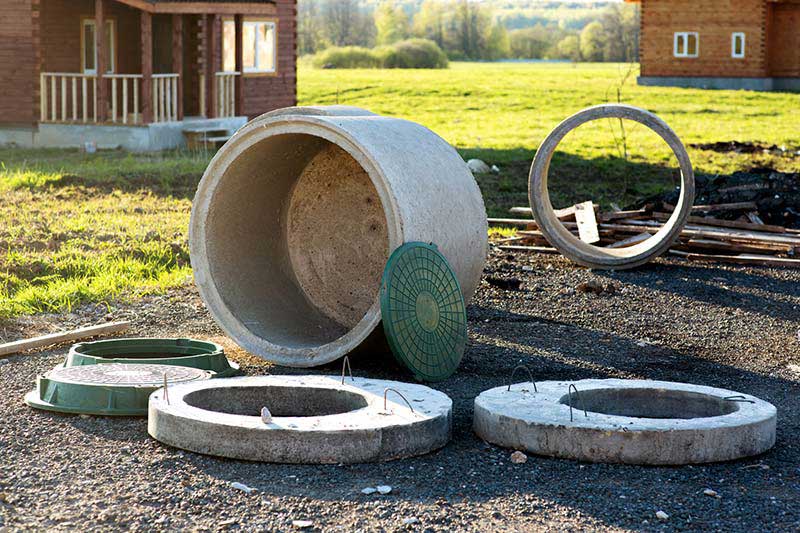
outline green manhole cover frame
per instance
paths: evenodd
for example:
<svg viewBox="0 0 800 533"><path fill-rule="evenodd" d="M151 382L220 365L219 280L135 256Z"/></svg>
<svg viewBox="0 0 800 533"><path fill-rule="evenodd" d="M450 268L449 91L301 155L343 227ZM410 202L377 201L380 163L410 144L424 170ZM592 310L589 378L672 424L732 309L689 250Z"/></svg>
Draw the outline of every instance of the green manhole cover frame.
<svg viewBox="0 0 800 533"><path fill-rule="evenodd" d="M402 245L391 254L381 280L380 298L383 327L390 347L396 359L411 370L415 377L422 381L441 381L451 376L457 369L462 359L467 340L466 306L458 279L447 261L434 244L410 242Z"/></svg>
<svg viewBox="0 0 800 533"><path fill-rule="evenodd" d="M229 377L239 373L239 365L228 360L221 345L212 342L186 338L120 338L114 339L79 343L72 346L63 365L65 367L115 363L136 364L158 364L196 368L213 372L215 377Z"/></svg>
<svg viewBox="0 0 800 533"><path fill-rule="evenodd" d="M212 378L212 372L190 367L155 364L133 364L111 363L73 367L58 366L43 375L37 377L36 389L28 393L24 399L27 405L44 410L72 414L88 414L110 416L147 416L149 395L162 387L165 376L168 385Z"/></svg>

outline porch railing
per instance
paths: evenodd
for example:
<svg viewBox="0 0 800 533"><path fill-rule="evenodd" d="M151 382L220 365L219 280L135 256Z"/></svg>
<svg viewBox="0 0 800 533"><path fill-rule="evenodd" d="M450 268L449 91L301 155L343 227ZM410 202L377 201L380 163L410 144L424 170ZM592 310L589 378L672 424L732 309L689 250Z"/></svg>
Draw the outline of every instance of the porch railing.
<svg viewBox="0 0 800 533"><path fill-rule="evenodd" d="M118 124L143 124L142 105L142 90L143 76L139 74L105 74L99 78L93 74L46 72L40 74L40 122L99 123L98 104L98 83L107 83L108 104L107 122ZM179 116L178 85L180 81L179 74L166 73L152 75L152 122L177 121Z"/></svg>
<svg viewBox="0 0 800 533"><path fill-rule="evenodd" d="M143 77L141 74L107 74L102 77L108 79L110 84L110 121L116 123L129 124L127 123L139 124L141 119L140 102L140 88Z"/></svg>
<svg viewBox="0 0 800 533"><path fill-rule="evenodd" d="M236 100L235 81L236 77L240 75L240 72L232 71L216 72L217 94L217 100L214 114L218 117L233 117L236 113Z"/></svg>
<svg viewBox="0 0 800 533"><path fill-rule="evenodd" d="M70 121L75 122L97 122L97 76L92 74L50 72L52 73L40 73L40 118L42 122Z"/></svg>
<svg viewBox="0 0 800 533"><path fill-rule="evenodd" d="M153 74L153 89L152 93L153 99L153 122L165 122L178 120L178 85L180 77L179 74Z"/></svg>

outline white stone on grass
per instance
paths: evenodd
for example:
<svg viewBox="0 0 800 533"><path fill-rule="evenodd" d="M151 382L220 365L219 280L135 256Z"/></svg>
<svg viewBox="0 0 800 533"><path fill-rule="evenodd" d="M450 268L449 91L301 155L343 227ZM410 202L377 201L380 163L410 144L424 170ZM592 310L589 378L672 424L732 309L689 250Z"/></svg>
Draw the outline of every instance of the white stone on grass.
<svg viewBox="0 0 800 533"><path fill-rule="evenodd" d="M471 159L467 161L467 165L470 170L473 174L486 174L491 172L491 167L483 161L479 159Z"/></svg>

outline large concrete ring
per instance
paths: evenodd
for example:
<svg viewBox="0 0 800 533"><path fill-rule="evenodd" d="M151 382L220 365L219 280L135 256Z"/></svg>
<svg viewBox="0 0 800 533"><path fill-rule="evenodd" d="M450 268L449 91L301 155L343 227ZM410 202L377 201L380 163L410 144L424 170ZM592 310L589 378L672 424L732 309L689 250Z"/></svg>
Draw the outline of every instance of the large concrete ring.
<svg viewBox="0 0 800 533"><path fill-rule="evenodd" d="M380 279L391 252L407 241L434 242L455 271L467 302L479 285L488 247L486 214L479 188L465 163L453 147L426 127L400 119L378 116L361 109L340 106L291 108L265 114L240 129L210 161L193 202L188 239L194 276L200 294L216 322L241 348L275 363L295 367L312 367L331 362L357 349L383 348L385 344L380 311Z"/></svg>
<svg viewBox="0 0 800 533"><path fill-rule="evenodd" d="M509 448L524 450L540 455L594 462L654 465L677 465L726 461L759 454L771 448L775 443L777 411L772 404L751 396L728 390L688 384L657 381L608 379L571 382L554 382L523 383L489 389L475 399L474 430L483 440Z"/></svg>
<svg viewBox="0 0 800 533"><path fill-rule="evenodd" d="M187 387L179 385L167 389L168 401L161 389L150 396L148 433L163 444L199 453L237 459L278 463L358 463L386 461L424 454L445 446L450 439L452 426L452 402L447 395L421 385L363 378L347 378L343 385L341 377L311 376L256 376L213 380L212 386ZM269 423L264 422L261 413L266 406L273 417Z"/></svg>
<svg viewBox="0 0 800 533"><path fill-rule="evenodd" d="M561 122L546 138L537 151L529 174L529 200L533 216L546 239L565 256L577 263L594 269L625 269L642 265L665 252L679 236L690 214L695 194L694 172L687 152L679 138L667 124L654 114L633 106L618 104L605 104L584 109ZM602 248L583 242L563 226L556 216L548 194L548 172L553 153L561 141L570 131L587 122L604 118L629 119L643 124L659 135L670 146L678 161L681 172L681 185L679 199L674 211L666 223L650 238L633 246L622 248Z"/></svg>

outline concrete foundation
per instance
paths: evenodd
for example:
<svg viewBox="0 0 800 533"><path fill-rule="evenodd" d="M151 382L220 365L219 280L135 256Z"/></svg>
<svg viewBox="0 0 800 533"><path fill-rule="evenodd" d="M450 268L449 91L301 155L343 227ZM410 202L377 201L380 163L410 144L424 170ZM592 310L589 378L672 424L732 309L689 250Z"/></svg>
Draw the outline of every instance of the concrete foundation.
<svg viewBox="0 0 800 533"><path fill-rule="evenodd" d="M189 236L192 263L199 292L219 325L243 348L276 363L298 367L317 366L337 359L364 343L373 333L381 336L379 292L381 274L391 251L408 241L434 242L449 261L468 301L478 285L488 248L486 215L480 191L465 163L451 146L428 129L407 121L374 115L363 110L344 107L286 109L264 115L242 128L213 158L199 186L193 206Z"/></svg>
<svg viewBox="0 0 800 533"><path fill-rule="evenodd" d="M175 122L168 122L137 126L129 125L107 125L60 123L44 123L34 127L26 128L22 127L16 128L0 127L0 145L27 148L83 148L87 142L93 142L101 149L122 149L136 152L165 150L185 147L185 139L183 133L184 128L209 127L228 130L231 134L247 122L247 117L236 117L209 119L197 117Z"/></svg>
<svg viewBox="0 0 800 533"><path fill-rule="evenodd" d="M759 454L771 448L775 442L777 410L774 406L760 399L729 390L686 384L656 381L611 379L570 382L548 382L526 383L500 387L483 392L475 401L474 428L477 434L488 442L541 455L595 462L661 465L674 465L723 461ZM570 396L570 384L575 386Z"/></svg>
<svg viewBox="0 0 800 533"><path fill-rule="evenodd" d="M450 440L452 423L452 401L444 394L421 385L359 378L342 381L340 377L310 376L260 376L214 380L212 385L189 386L177 385L168 388L169 403L165 400L163 390L157 391L150 396L148 430L151 436L168 445L200 453L237 459L281 463L359 463L385 461L420 455L442 447ZM265 406L273 416L269 424L263 421L261 413Z"/></svg>
<svg viewBox="0 0 800 533"><path fill-rule="evenodd" d="M773 77L753 78L731 77L680 77L658 76L642 76L637 79L639 85L646 86L663 86L691 88L731 90L772 91L800 92L800 78Z"/></svg>

